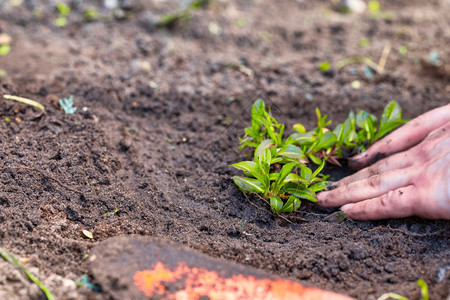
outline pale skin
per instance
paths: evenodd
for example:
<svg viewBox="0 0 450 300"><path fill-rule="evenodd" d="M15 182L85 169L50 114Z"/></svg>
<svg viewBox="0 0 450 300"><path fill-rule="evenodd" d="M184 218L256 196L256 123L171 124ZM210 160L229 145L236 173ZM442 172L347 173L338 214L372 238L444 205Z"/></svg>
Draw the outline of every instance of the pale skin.
<svg viewBox="0 0 450 300"><path fill-rule="evenodd" d="M367 151L352 158L348 163L351 167L360 171L333 184L334 189L317 194L318 205L329 207L341 207L342 211L352 219L361 220L372 220L416 216L432 219L445 219L450 220L450 104L443 106L430 111L412 120L373 145ZM373 162L381 157L385 157L377 162Z"/></svg>

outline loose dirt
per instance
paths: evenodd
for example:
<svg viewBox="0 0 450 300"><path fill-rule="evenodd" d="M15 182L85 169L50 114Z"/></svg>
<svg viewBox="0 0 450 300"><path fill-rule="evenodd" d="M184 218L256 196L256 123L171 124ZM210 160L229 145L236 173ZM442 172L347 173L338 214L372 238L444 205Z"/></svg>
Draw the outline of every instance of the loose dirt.
<svg viewBox="0 0 450 300"><path fill-rule="evenodd" d="M83 19L84 9L94 6L101 15L113 13L94 1L73 1L67 27L60 28L53 26L58 13L50 1L25 1L19 6L12 6L10 1L0 1L0 31L12 36L11 52L0 59L0 68L7 73L0 80L0 95L11 94L31 98L46 106L46 112L8 100L0 99L0 245L16 255L61 299L104 298L108 295L75 286L74 280L87 273L95 284L88 262L91 249L105 239L120 235L133 234L164 238L185 245L210 256L249 266L311 286L334 291L360 299L374 299L386 292L395 292L417 300L421 296L415 280L422 278L429 284L431 299L445 299L450 293L450 227L448 221L432 221L413 218L372 222L336 222L326 217L335 211L304 203L299 213L285 216L290 221L274 216L258 198L242 195L230 178L239 173L227 165L246 158L246 152L237 152L238 138L249 123L251 104L260 97L272 106L273 115L288 128L300 121L310 129L314 124L314 108L318 107L336 122L342 122L350 110L364 109L379 116L387 102L394 99L403 107L405 118L411 118L431 109L448 103L450 90L448 67L450 60L449 1L381 1L382 11L392 11L392 18L376 18L368 14L343 14L332 11L329 1L255 1L218 1L193 12L190 20L171 28L154 28L154 17L180 8L178 1L120 1L115 13L117 17L88 22ZM0 298L43 298L38 290L18 275L10 277L12 270L6 262L0 260ZM372 56L377 63L386 44L393 42L384 73L368 72L359 63L336 69L339 60L357 56ZM58 99L74 94L76 114L66 116L59 106ZM351 172L345 168L329 170L335 180ZM330 70L322 73L318 67L325 60L334 64ZM427 62L434 50L440 55L436 65ZM91 230L95 239L86 239L81 230ZM362 85L355 90L351 84L356 79ZM366 47L358 46L363 39L371 41ZM397 49L406 45L408 52L401 54Z"/></svg>

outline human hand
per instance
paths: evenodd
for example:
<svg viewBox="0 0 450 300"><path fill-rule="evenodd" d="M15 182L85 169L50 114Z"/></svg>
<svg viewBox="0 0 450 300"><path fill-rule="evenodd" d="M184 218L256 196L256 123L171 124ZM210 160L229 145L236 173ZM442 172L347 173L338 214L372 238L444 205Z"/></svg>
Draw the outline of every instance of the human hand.
<svg viewBox="0 0 450 300"><path fill-rule="evenodd" d="M376 143L365 152L358 155L348 162L351 167L362 170L333 184L333 190L322 192L317 195L319 206L334 207L342 206L342 211L351 218L362 220L371 220L389 218L400 218L414 215L434 219L450 219L450 104L421 115ZM385 158L375 163L379 158Z"/></svg>

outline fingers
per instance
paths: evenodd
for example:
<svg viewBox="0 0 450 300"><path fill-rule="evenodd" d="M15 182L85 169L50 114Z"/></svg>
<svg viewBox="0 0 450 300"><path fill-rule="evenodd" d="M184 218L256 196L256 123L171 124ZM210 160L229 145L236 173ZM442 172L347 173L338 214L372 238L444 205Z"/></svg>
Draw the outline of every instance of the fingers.
<svg viewBox="0 0 450 300"><path fill-rule="evenodd" d="M349 167L356 169L360 169L375 162L376 161L389 155L409 148L415 145L424 139L429 133L450 121L450 103L448 105L434 109L412 120L390 134L373 145L366 151L356 156L349 160Z"/></svg>
<svg viewBox="0 0 450 300"><path fill-rule="evenodd" d="M418 161L413 151L407 151L393 155L374 164L357 172L354 174L344 178L334 184L337 187L346 185L356 181L362 180L370 177L387 171L399 169L403 169L411 166Z"/></svg>
<svg viewBox="0 0 450 300"><path fill-rule="evenodd" d="M357 203L344 205L341 209L348 217L357 220L374 220L390 218L401 218L411 216L415 214L415 208L419 195L414 186L410 185L410 186L400 188L383 195Z"/></svg>
<svg viewBox="0 0 450 300"><path fill-rule="evenodd" d="M361 180L352 182L346 185L340 186L333 190L322 192L317 195L318 204L322 206L333 207L337 207L348 203L352 203L377 197L399 188L410 185L417 178L417 172L412 168L408 168L404 169L390 171Z"/></svg>

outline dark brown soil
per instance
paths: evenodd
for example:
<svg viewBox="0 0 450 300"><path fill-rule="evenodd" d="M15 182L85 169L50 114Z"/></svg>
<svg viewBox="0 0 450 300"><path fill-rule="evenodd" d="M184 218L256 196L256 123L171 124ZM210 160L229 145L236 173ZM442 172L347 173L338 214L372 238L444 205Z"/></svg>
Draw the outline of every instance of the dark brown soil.
<svg viewBox="0 0 450 300"><path fill-rule="evenodd" d="M287 217L291 223L272 215L267 207L256 198L244 196L233 184L231 176L239 173L227 165L245 159L246 152L237 152L238 138L248 124L251 105L259 96L272 105L274 116L289 127L299 121L310 127L314 125L314 108L318 107L337 122L343 121L350 110L364 109L378 115L389 100L396 99L403 107L405 117L412 118L428 110L448 103L450 88L447 71L450 60L449 1L382 1L382 9L393 11L393 19L373 19L369 13L345 15L331 11L329 1L260 0L250 1L236 0L218 1L193 13L191 20L169 29L154 29L149 12L159 15L177 8L176 1L120 0L126 18L89 22L82 19L85 7L96 7L101 14L111 13L94 1L74 1L68 27L56 28L53 24L58 12L49 2L25 0L20 6L11 6L9 1L0 1L0 30L13 38L10 54L0 58L0 67L8 74L0 80L0 94L13 94L37 100L46 106L46 112L8 100L0 100L0 245L23 259L59 298L104 297L85 288L67 289L51 278L74 280L89 271L87 262L91 248L107 238L124 234L136 234L160 237L181 243L213 257L226 259L296 280L305 285L336 291L360 299L375 299L385 292L395 292L418 300L420 293L415 283L420 277L429 284L431 299L445 299L450 293L450 227L448 221L432 221L413 218L372 222L330 222L324 219L334 211L305 204L299 213ZM384 73L366 77L360 64L322 72L317 67L323 61L335 62L354 56L372 56L377 63L385 45L392 40L393 45ZM6 263L0 261L0 294L18 298L39 297L37 289L24 289L24 284L6 274ZM56 101L73 94L78 109L74 115L64 115ZM427 60L431 51L438 51L443 65L434 68L422 62ZM94 240L84 238L82 230L93 231ZM404 56L397 52L400 45L407 45L408 53ZM369 47L357 46L360 39L370 39ZM349 172L335 171L332 175L336 180ZM350 87L353 80L361 81L360 90ZM408 31L397 39L392 38L405 27Z"/></svg>

